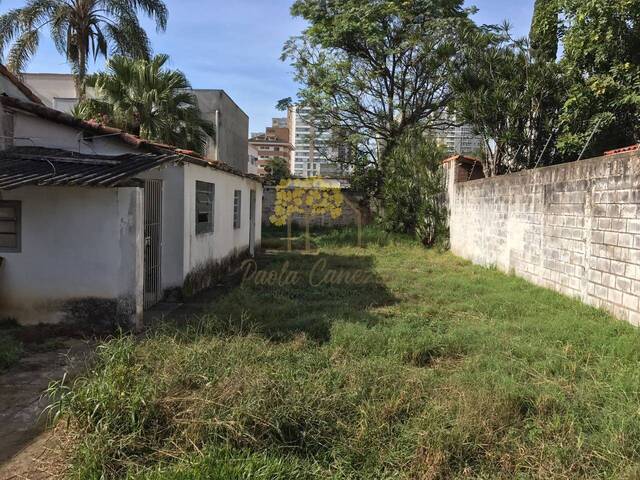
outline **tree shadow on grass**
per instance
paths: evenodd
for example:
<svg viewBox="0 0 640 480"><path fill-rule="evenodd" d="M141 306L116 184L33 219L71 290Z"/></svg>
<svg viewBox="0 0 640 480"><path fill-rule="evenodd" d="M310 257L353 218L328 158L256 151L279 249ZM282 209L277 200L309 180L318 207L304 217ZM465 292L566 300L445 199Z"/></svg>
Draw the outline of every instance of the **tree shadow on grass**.
<svg viewBox="0 0 640 480"><path fill-rule="evenodd" d="M222 288L226 293L219 295L209 292L195 300L200 304L208 299L208 305L201 310L200 321L206 320L202 315L214 317L224 331L230 332L251 331L275 341L284 341L302 333L319 342L329 341L332 324L336 322L355 322L373 325L380 319L370 311L375 308L395 304L397 300L388 289L382 279L374 270L374 257L365 255L342 256L323 253L312 255L289 253L280 253L262 256L244 265ZM184 318L188 323L199 316L193 314L191 319Z"/></svg>

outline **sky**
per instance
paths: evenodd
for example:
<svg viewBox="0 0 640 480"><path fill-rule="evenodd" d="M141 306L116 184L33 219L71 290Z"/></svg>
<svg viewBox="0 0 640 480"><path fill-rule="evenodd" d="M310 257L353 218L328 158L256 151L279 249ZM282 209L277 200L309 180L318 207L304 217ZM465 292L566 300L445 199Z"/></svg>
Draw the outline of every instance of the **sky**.
<svg viewBox="0 0 640 480"><path fill-rule="evenodd" d="M271 117L283 115L275 109L276 101L286 97L295 97L298 88L293 79L292 68L280 60L282 47L287 39L302 32L305 25L303 21L291 17L289 11L292 0L166 0L170 13L168 28L165 33L156 33L152 25L146 22L155 53L165 53L171 56L171 67L183 70L194 88L223 88L250 117L250 132L258 132L271 125ZM474 18L477 23L500 23L506 19L512 24L514 33L519 36L527 34L531 20L534 0L467 0L467 5L475 5L479 10ZM28 72L69 73L69 67L55 49L47 37L43 36L40 49L27 68ZM0 12L25 5L25 0L1 0Z"/></svg>

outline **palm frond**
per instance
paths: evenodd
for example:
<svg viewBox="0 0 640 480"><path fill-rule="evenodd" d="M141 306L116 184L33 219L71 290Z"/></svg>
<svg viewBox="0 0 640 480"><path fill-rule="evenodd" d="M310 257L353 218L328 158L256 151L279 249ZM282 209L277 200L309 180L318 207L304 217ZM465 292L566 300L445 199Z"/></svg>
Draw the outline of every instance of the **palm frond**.
<svg viewBox="0 0 640 480"><path fill-rule="evenodd" d="M9 53L8 60L8 67L11 71L18 72L23 72L29 61L36 52L39 45L40 38L38 30L31 30L21 34L19 38L13 44Z"/></svg>

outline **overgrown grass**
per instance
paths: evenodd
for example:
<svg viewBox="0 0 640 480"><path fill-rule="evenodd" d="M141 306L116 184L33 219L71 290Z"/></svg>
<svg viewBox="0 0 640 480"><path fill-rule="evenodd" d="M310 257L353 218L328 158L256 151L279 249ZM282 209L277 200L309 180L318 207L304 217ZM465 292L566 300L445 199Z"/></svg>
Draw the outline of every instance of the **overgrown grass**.
<svg viewBox="0 0 640 480"><path fill-rule="evenodd" d="M640 338L637 330L581 303L492 270L478 268L447 253L425 250L406 237L390 236L371 229L366 231L367 248L354 248L355 232L347 230L317 234L320 255L278 254L262 259L262 270L308 272L322 259L330 269L368 272L368 284L310 286L307 281L285 286L247 283L212 303L210 314L179 325L165 323L140 342L125 336L101 346L95 368L71 387L53 388L62 395L56 408L82 436L73 460L73 478L190 479L429 478L640 478Z"/></svg>

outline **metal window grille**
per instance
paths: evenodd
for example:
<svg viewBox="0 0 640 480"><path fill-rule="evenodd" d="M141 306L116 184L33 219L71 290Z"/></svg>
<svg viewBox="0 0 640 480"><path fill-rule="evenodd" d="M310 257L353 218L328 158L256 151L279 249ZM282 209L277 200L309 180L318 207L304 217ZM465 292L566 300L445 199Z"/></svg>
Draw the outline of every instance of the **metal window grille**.
<svg viewBox="0 0 640 480"><path fill-rule="evenodd" d="M239 229L241 226L241 190L234 190L234 204L233 225L234 229Z"/></svg>
<svg viewBox="0 0 640 480"><path fill-rule="evenodd" d="M21 248L21 202L17 201L0 201L0 252L20 252Z"/></svg>
<svg viewBox="0 0 640 480"><path fill-rule="evenodd" d="M144 259L144 308L147 309L159 302L162 296L161 280L162 240L162 180L146 180L144 184Z"/></svg>
<svg viewBox="0 0 640 480"><path fill-rule="evenodd" d="M215 195L215 185L211 183L198 181L196 183L196 203L195 207L196 213L196 234L214 233L214 217Z"/></svg>

